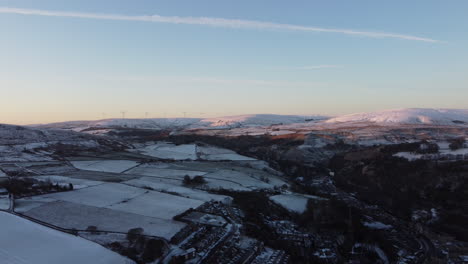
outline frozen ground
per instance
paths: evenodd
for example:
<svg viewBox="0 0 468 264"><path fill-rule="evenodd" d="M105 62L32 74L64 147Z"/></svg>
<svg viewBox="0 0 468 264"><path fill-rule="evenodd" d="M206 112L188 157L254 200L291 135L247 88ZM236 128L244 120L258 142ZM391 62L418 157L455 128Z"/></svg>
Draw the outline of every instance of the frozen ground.
<svg viewBox="0 0 468 264"><path fill-rule="evenodd" d="M195 161L193 162L182 162L166 164L161 163L144 164L125 172L130 175L140 175L155 178L155 183L164 183L172 185L182 185L183 180L186 175L191 177L198 176L203 176L206 182L205 184L201 184L196 188L207 189L229 189L243 191L262 189L272 189L276 187L281 187L286 184L280 177L260 170L246 167L242 164L237 164L230 162L205 162ZM263 168L265 164L257 164Z"/></svg>
<svg viewBox="0 0 468 264"><path fill-rule="evenodd" d="M232 198L228 196L213 194L208 193L204 191L185 187L179 185L173 184L168 183L156 178L152 177L141 177L143 178L130 180L122 183L133 186L143 188L150 188L157 191L180 195L180 196L206 202L214 200L215 201L221 201L227 203L231 202Z"/></svg>
<svg viewBox="0 0 468 264"><path fill-rule="evenodd" d="M249 171L241 171L225 169L221 169L219 170L205 175L204 177L207 182L206 186L211 189L217 189L221 188L226 189L230 189L242 191L245 190L272 189L276 187L280 187L287 183L277 177L273 175L265 175L259 172L258 173ZM262 181L262 176L264 177Z"/></svg>
<svg viewBox="0 0 468 264"><path fill-rule="evenodd" d="M257 160L252 158L240 155L233 151L228 149L221 148L210 146L199 146L198 148L197 146L197 151L200 158L200 159L207 160L223 160L244 161L242 160L249 161Z"/></svg>
<svg viewBox="0 0 468 264"><path fill-rule="evenodd" d="M159 143L144 146L135 150L136 152L150 156L163 159L186 160L193 160L197 159L196 150L196 145L192 144L182 145L175 145L170 143L162 142L157 142Z"/></svg>
<svg viewBox="0 0 468 264"><path fill-rule="evenodd" d="M144 229L144 234L161 237L169 239L185 226L184 223L171 220L162 219L109 209L61 201L56 201L28 210L25 214L29 216L54 225L69 229L86 230L88 226L96 226L98 230L116 232L121 232L125 233L130 229L140 227Z"/></svg>
<svg viewBox="0 0 468 264"><path fill-rule="evenodd" d="M4 264L82 264L86 263L105 264L129 264L134 262L99 245L79 237L57 231L34 223L4 212L0 212L0 243L0 262Z"/></svg>
<svg viewBox="0 0 468 264"><path fill-rule="evenodd" d="M126 172L126 174L138 175L145 176L153 177L172 178L182 180L185 175L192 177L197 176L202 176L208 172L203 171L191 170L187 170L182 168L180 169L164 168L158 164L143 164Z"/></svg>
<svg viewBox="0 0 468 264"><path fill-rule="evenodd" d="M84 170L97 171L120 173L138 165L138 162L127 160L91 160L87 161L70 161L75 168Z"/></svg>
<svg viewBox="0 0 468 264"><path fill-rule="evenodd" d="M45 198L64 201L73 202L86 205L100 207L105 207L120 203L129 200L145 193L147 190L116 183L107 183L73 191L53 193L33 197L33 201L39 198L43 199Z"/></svg>
<svg viewBox="0 0 468 264"><path fill-rule="evenodd" d="M39 176L31 177L38 180L45 181L49 181L54 184L57 183L60 185L65 185L70 183L73 184L73 189L76 190L92 186L98 185L103 183L104 182L90 180L73 178L62 176L49 175L47 176Z"/></svg>
<svg viewBox="0 0 468 264"><path fill-rule="evenodd" d="M163 159L184 160L195 160L199 159L204 160L243 160L247 161L256 159L240 155L231 150L227 149L220 148L212 146L198 146L194 144L175 145L171 143L165 142L156 142L156 143L144 145L135 145L136 149L131 150L145 155Z"/></svg>
<svg viewBox="0 0 468 264"><path fill-rule="evenodd" d="M411 160L415 160L423 158L424 156L431 155L435 155L439 153L440 157L444 157L446 155L468 155L468 148L462 148L455 150L451 150L449 147L450 142L442 141L441 142L437 142L437 143L439 147L439 152L434 154L421 154L410 152L399 152L393 155L395 156L405 158L411 161Z"/></svg>
<svg viewBox="0 0 468 264"><path fill-rule="evenodd" d="M147 191L146 193L124 202L114 204L106 207L112 209L152 217L169 220L175 216L191 208L195 208L203 204L203 201L191 199L169 194L153 191Z"/></svg>
<svg viewBox="0 0 468 264"><path fill-rule="evenodd" d="M271 196L270 199L276 203L289 210L300 214L304 213L307 207L307 203L309 199L325 199L317 196L298 194L282 194L280 195Z"/></svg>
<svg viewBox="0 0 468 264"><path fill-rule="evenodd" d="M10 204L8 195L0 195L0 208L1 210L5 210L9 209L9 206Z"/></svg>
<svg viewBox="0 0 468 264"><path fill-rule="evenodd" d="M172 217L189 209L197 207L203 203L202 201L154 191L152 191L123 184L113 183L106 183L72 191L48 194L32 197L28 199L19 200L21 209L21 201L30 201L30 203L57 201L64 201L91 206L105 208L152 217L163 219L172 219Z"/></svg>

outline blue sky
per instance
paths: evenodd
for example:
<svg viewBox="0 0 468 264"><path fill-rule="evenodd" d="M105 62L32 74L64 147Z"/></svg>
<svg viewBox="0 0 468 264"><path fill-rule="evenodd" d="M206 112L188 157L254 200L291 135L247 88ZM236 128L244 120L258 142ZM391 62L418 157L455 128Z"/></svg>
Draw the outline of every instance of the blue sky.
<svg viewBox="0 0 468 264"><path fill-rule="evenodd" d="M461 1L300 1L192 1L54 0L0 0L0 122L24 124L70 120L118 117L121 110L128 111L127 117L144 117L147 111L149 117L182 116L204 117L253 113L299 114L322 114L335 115L347 113L407 107L467 108L468 90L468 1ZM324 29L339 29L335 32L316 32ZM199 17L221 18L204 20Z"/></svg>

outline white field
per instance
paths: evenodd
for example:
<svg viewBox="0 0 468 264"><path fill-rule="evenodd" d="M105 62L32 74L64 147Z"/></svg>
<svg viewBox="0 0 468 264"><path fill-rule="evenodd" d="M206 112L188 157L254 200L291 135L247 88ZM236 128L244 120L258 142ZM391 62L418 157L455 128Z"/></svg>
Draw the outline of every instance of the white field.
<svg viewBox="0 0 468 264"><path fill-rule="evenodd" d="M318 199L323 200L325 199L317 196L300 194L283 194L279 195L271 196L270 199L276 203L280 205L286 209L300 214L304 213L307 207L307 203L309 199Z"/></svg>
<svg viewBox="0 0 468 264"><path fill-rule="evenodd" d="M48 194L32 197L32 201L44 199L48 199L60 201L65 201L74 203L110 209L164 219L172 219L172 217L189 209L197 207L203 203L203 201L152 191L123 184L113 183L107 183L73 191Z"/></svg>
<svg viewBox="0 0 468 264"><path fill-rule="evenodd" d="M0 262L6 264L75 264L93 263L98 264L129 264L134 262L107 249L99 245L79 237L57 231L26 220L8 213L0 212L0 243Z"/></svg>
<svg viewBox="0 0 468 264"><path fill-rule="evenodd" d="M240 155L233 151L228 149L220 148L212 146L200 146L196 148L201 159L206 160L231 160L240 161L244 160L249 161L255 160L255 159L241 155Z"/></svg>
<svg viewBox="0 0 468 264"><path fill-rule="evenodd" d="M23 213L35 208L40 207L49 203L57 201L56 199L39 196L34 196L32 197L27 197L19 199L15 199L15 212L22 213Z"/></svg>
<svg viewBox="0 0 468 264"><path fill-rule="evenodd" d="M255 159L237 154L237 153L231 150L212 146L198 146L195 144L175 145L171 143L165 142L158 142L148 145L135 145L136 149L131 150L133 151L150 156L164 159L183 160L195 160L199 159L204 160L245 160L247 161Z"/></svg>
<svg viewBox="0 0 468 264"><path fill-rule="evenodd" d="M75 203L60 201L46 204L40 207L34 208L25 213L26 215L52 224L58 226L69 229L74 228L78 230L86 230L88 226L96 226L99 230L106 231L121 232L125 233L130 229L140 227L144 229L144 234L161 237L169 239L185 226L184 223L175 221L144 216L110 209L84 205Z"/></svg>
<svg viewBox="0 0 468 264"><path fill-rule="evenodd" d="M204 177L207 182L207 187L214 189L222 188L227 189L239 190L241 191L246 190L269 189L273 189L275 186L280 187L286 183L277 177L272 175L268 175L269 183L260 180L258 175L257 177L253 172L253 174L237 171L223 169L212 173L206 174Z"/></svg>
<svg viewBox="0 0 468 264"><path fill-rule="evenodd" d="M188 198L202 201L206 202L211 201L220 201L226 203L230 203L232 199L231 197L222 195L212 194L206 192L201 190L193 189L174 184L163 182L163 180L151 177L143 177L139 179L133 179L122 183L141 188L145 187L149 187L157 191L163 192L176 193L181 196Z"/></svg>
<svg viewBox="0 0 468 264"><path fill-rule="evenodd" d="M8 177L7 176L1 169L0 171L0 178L4 177Z"/></svg>
<svg viewBox="0 0 468 264"><path fill-rule="evenodd" d="M123 203L118 203L106 207L112 209L127 212L156 218L170 220L175 216L191 208L195 208L204 203L203 201L186 198L164 193L152 191L148 191L148 192Z"/></svg>
<svg viewBox="0 0 468 264"><path fill-rule="evenodd" d="M146 190L125 185L116 183L107 183L77 190L66 192L61 192L42 195L34 197L33 196L34 200L39 197L40 198L46 198L77 203L92 206L101 207L105 207L120 203L129 200L145 193Z"/></svg>
<svg viewBox="0 0 468 264"><path fill-rule="evenodd" d="M141 153L146 155L158 158L166 159L183 160L197 160L196 148L196 144L179 145L177 146L170 143L160 142L153 145L146 146L142 148L135 150Z"/></svg>
<svg viewBox="0 0 468 264"><path fill-rule="evenodd" d="M70 183L73 184L74 191L75 190L97 185L104 183L103 182L90 180L74 178L69 177L52 175L48 176L39 176L31 177L38 180L45 181L49 181L53 183L57 183L60 185L65 185Z"/></svg>
<svg viewBox="0 0 468 264"><path fill-rule="evenodd" d="M8 195L0 195L0 208L1 210L5 210L9 209L9 206L10 204Z"/></svg>
<svg viewBox="0 0 468 264"><path fill-rule="evenodd" d="M200 171L196 171L180 169L169 169L161 168L161 166L157 164L143 164L126 172L126 174L139 175L144 176L155 177L168 178L172 178L182 180L185 175L192 177L205 175L208 172Z"/></svg>
<svg viewBox="0 0 468 264"><path fill-rule="evenodd" d="M206 183L197 187L204 189L228 189L240 191L245 191L263 189L273 189L275 186L280 187L287 183L277 176L260 172L250 169L245 169L253 172L234 171L227 169L219 169L213 172L207 172L214 169L211 167L207 167L205 171L193 171L181 169L169 169L159 164L144 164L125 173L157 178L155 182L181 186L185 175L192 177L197 176L203 176L206 182ZM261 181L260 175L263 175L270 180L268 183ZM204 169L201 167L197 167L197 169ZM187 168L187 166L183 166L182 168Z"/></svg>
<svg viewBox="0 0 468 264"><path fill-rule="evenodd" d="M468 154L468 148L462 148L455 150L451 150L449 147L450 142L442 141L441 142L437 142L437 143L439 147L439 154L444 155L448 154L457 155L461 154L464 155ZM425 155L411 152L399 152L395 154L393 156L405 158L411 161L414 160L420 159Z"/></svg>
<svg viewBox="0 0 468 264"><path fill-rule="evenodd" d="M108 172L120 173L138 165L138 162L127 160L92 160L88 161L70 161L75 168L83 170Z"/></svg>

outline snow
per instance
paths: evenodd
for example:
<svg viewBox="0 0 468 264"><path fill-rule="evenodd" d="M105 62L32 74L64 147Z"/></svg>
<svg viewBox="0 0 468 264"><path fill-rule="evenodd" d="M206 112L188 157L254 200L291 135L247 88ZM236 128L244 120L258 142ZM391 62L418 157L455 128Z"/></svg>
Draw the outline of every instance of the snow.
<svg viewBox="0 0 468 264"><path fill-rule="evenodd" d="M0 168L0 178L4 177L8 177L7 176Z"/></svg>
<svg viewBox="0 0 468 264"><path fill-rule="evenodd" d="M267 179L271 178L275 180L268 183L259 179L259 176L253 173L249 173L231 170L226 169L222 169L208 174L207 173L204 177L207 182L204 186L208 187L210 189L229 189L241 191L249 190L266 189L272 189L276 186L281 186L286 183L271 175L268 175Z"/></svg>
<svg viewBox="0 0 468 264"><path fill-rule="evenodd" d="M300 194L296 194L292 193L294 194L284 194L272 196L270 198L271 200L285 208L293 212L299 213L301 214L305 212L307 208L307 203L309 199L312 199L325 200L325 199L317 196Z"/></svg>
<svg viewBox="0 0 468 264"><path fill-rule="evenodd" d="M151 217L162 219L171 220L175 216L191 208L195 208L204 203L203 201L186 198L169 194L152 191L148 191L148 192L122 203L119 203L108 206L107 208Z"/></svg>
<svg viewBox="0 0 468 264"><path fill-rule="evenodd" d="M127 128L150 129L164 130L165 129L196 129L200 128L211 129L223 129L237 127L268 126L284 124L303 123L309 118L313 118L319 120L325 118L322 116L317 116L309 117L293 115L256 114L244 115L220 117L208 118L157 118L135 119L108 119L93 121L75 121L49 124L38 126L45 128L57 128L84 132L87 128L97 128L101 129L116 128L120 127Z"/></svg>
<svg viewBox="0 0 468 264"><path fill-rule="evenodd" d="M0 228L0 259L3 264L60 264L64 263L73 264L93 263L100 264L129 264L134 262L107 249L99 245L79 237L57 231L4 212L0 212L0 225L4 228Z"/></svg>
<svg viewBox="0 0 468 264"><path fill-rule="evenodd" d="M83 170L98 171L107 172L120 173L138 165L139 163L134 161L126 160L91 160L87 161L70 161L75 168Z"/></svg>
<svg viewBox="0 0 468 264"><path fill-rule="evenodd" d="M73 191L48 194L32 197L32 201L38 201L38 199L50 199L64 201L86 205L105 208L152 217L163 219L172 219L172 217L189 209L197 207L203 203L202 201L144 189L117 183L106 183Z"/></svg>
<svg viewBox="0 0 468 264"><path fill-rule="evenodd" d="M468 109L436 109L414 108L389 110L366 113L360 113L341 116L329 119L325 123L350 122L368 122L394 124L420 124L443 125L456 125L456 122L461 121L468 125Z"/></svg>
<svg viewBox="0 0 468 264"><path fill-rule="evenodd" d="M198 146L194 144L175 145L171 143L165 142L158 142L154 144L145 145L141 146L135 146L138 148L131 150L133 151L150 156L159 158L163 159L184 160L195 160L199 159L206 160L255 160L255 159L248 157L240 155L231 150L210 146Z"/></svg>
<svg viewBox="0 0 468 264"><path fill-rule="evenodd" d="M172 178L176 179L183 180L184 176L187 175L191 177L197 176L201 176L207 174L207 172L201 171L190 170L178 169L168 169L160 168L159 164L143 164L126 172L126 174L137 175L148 176L153 177Z"/></svg>
<svg viewBox="0 0 468 264"><path fill-rule="evenodd" d="M196 146L195 144L179 145L178 146L170 143L161 142L161 143L150 145L140 149L137 149L137 151L143 154L154 157L165 159L184 160L188 159L189 160L193 160L197 159Z"/></svg>
<svg viewBox="0 0 468 264"><path fill-rule="evenodd" d="M68 185L69 183L73 184L73 189L76 190L92 186L98 185L103 183L104 182L90 180L74 178L53 175L50 175L46 176L38 176L32 177L38 180L45 181L49 181L53 183L57 183L61 185Z"/></svg>
<svg viewBox="0 0 468 264"><path fill-rule="evenodd" d="M240 155L231 150L217 147L209 146L201 146L197 148L198 154L200 157L200 159L207 160L222 160L243 161L252 161L256 160L256 159Z"/></svg>
<svg viewBox="0 0 468 264"><path fill-rule="evenodd" d="M23 213L35 208L40 207L46 204L57 201L56 199L45 197L39 196L36 196L32 197L27 197L19 199L15 199L15 212L22 213Z"/></svg>
<svg viewBox="0 0 468 264"><path fill-rule="evenodd" d="M63 201L56 201L37 207L25 212L26 215L57 226L69 229L86 230L88 226L96 226L99 230L115 232L121 232L125 233L130 229L140 227L144 229L144 234L161 237L169 239L177 233L181 229L186 226L184 223L172 220L160 219L106 208L102 208Z"/></svg>
<svg viewBox="0 0 468 264"><path fill-rule="evenodd" d="M280 125L285 124L302 123L306 122L304 116L286 115L262 114L255 114L251 115L246 115L232 116L212 118L203 119L202 122L204 123L208 123L210 127L216 127L220 128L225 127L263 126Z"/></svg>
<svg viewBox="0 0 468 264"><path fill-rule="evenodd" d="M10 203L8 195L0 195L0 209L3 210L8 210L10 205Z"/></svg>
<svg viewBox="0 0 468 264"><path fill-rule="evenodd" d="M387 225L381 222L375 221L373 222L363 222L363 225L372 229L389 229L393 227L391 225Z"/></svg>
<svg viewBox="0 0 468 264"><path fill-rule="evenodd" d="M160 179L149 177L141 177L143 178L130 180L122 183L133 186L143 188L150 188L157 191L180 195L180 196L206 202L211 201L221 201L225 203L230 203L232 199L231 197L223 195L211 194L201 190L193 189L177 185L164 182Z"/></svg>
<svg viewBox="0 0 468 264"><path fill-rule="evenodd" d="M146 190L121 184L115 183L107 183L77 190L65 192L61 192L37 196L32 198L35 200L39 197L42 198L48 198L56 200L66 201L73 202L86 205L100 207L104 207L123 202L131 199L143 194Z"/></svg>

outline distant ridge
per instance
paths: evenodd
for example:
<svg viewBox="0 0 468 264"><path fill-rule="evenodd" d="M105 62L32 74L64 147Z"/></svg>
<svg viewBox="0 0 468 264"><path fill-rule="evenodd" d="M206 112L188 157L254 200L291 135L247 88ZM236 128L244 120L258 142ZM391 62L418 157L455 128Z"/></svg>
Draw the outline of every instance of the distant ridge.
<svg viewBox="0 0 468 264"><path fill-rule="evenodd" d="M407 108L403 109L388 110L365 113L359 113L335 117L327 120L326 123L334 123L365 122L369 122L385 124L420 124L443 125L459 125L468 124L468 109L442 109L420 108Z"/></svg>
<svg viewBox="0 0 468 264"><path fill-rule="evenodd" d="M310 116L288 115L260 114L253 114L251 115L244 115L208 118L158 118L136 119L108 119L93 121L75 121L55 123L40 125L35 126L38 127L47 128L70 129L80 131L90 127L101 128L113 128L120 127L146 129L161 129L184 128L188 129L205 128L223 128L244 127L259 126L284 125L307 122L311 120L326 120L325 116Z"/></svg>
<svg viewBox="0 0 468 264"><path fill-rule="evenodd" d="M351 114L329 118L325 116L320 116L260 114L243 115L208 118L175 118L119 119L108 119L92 121L73 121L31 126L34 127L52 129L62 129L71 130L79 132L89 129L124 128L147 129L164 130L179 129L183 130L198 129L223 129L257 127L267 127L277 125L282 125L292 127L313 127L317 125L323 125L363 123L373 123L381 125L397 125L401 124L418 125L441 125L468 126L468 109L442 109L420 108L407 108L403 109L386 110L373 112Z"/></svg>

